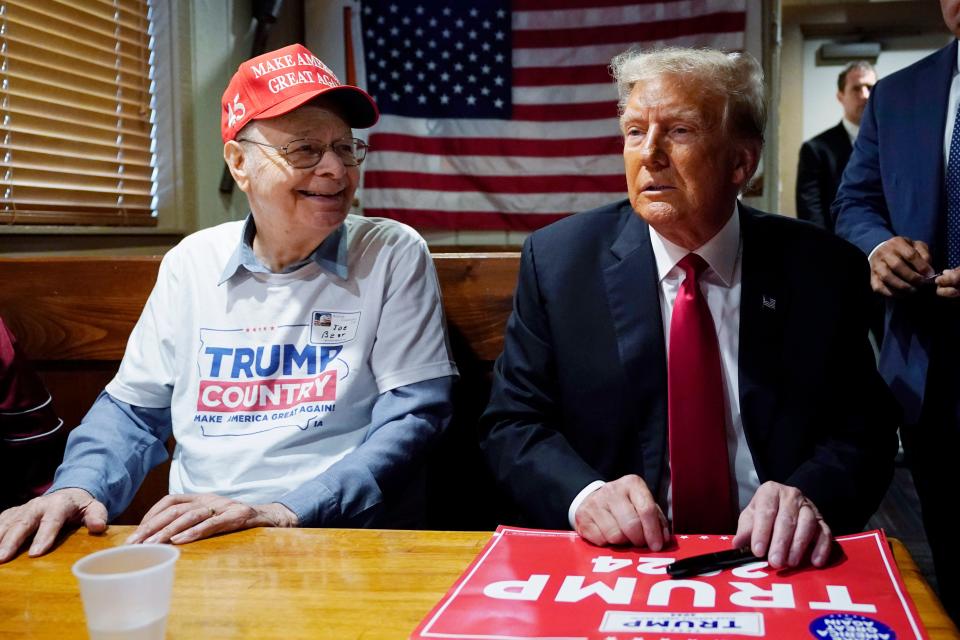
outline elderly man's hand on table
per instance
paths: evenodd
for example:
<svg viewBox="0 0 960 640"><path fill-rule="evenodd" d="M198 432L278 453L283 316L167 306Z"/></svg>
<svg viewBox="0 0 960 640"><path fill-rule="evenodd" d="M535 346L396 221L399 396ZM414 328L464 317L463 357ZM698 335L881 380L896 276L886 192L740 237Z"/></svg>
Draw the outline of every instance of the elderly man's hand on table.
<svg viewBox="0 0 960 640"><path fill-rule="evenodd" d="M168 495L159 501L146 513L137 529L127 538L126 543L165 543L182 544L219 534L256 527L294 527L299 525L297 516L282 504L250 505L215 494L183 494L179 495Z"/></svg>
<svg viewBox="0 0 960 640"><path fill-rule="evenodd" d="M40 556L50 549L63 526L69 523L81 522L92 533L101 533L106 529L108 513L106 507L86 491L78 488L66 488L33 499L22 505L10 508L0 514L0 564L13 559L22 545L33 535L33 541L28 552L30 556Z"/></svg>
<svg viewBox="0 0 960 640"><path fill-rule="evenodd" d="M756 557L762 557L766 554L769 565L774 569L799 566L808 556L815 567L824 567L829 560L832 542L831 532L815 505L797 488L769 481L759 487L748 505L740 515L737 532L733 540L734 549L749 545Z"/></svg>
<svg viewBox="0 0 960 640"><path fill-rule="evenodd" d="M628 475L607 483L586 497L575 513L576 532L582 537L595 545L610 545L629 544L639 547L647 547L653 551L659 551L670 540L670 531L665 517L644 481L638 475Z"/></svg>

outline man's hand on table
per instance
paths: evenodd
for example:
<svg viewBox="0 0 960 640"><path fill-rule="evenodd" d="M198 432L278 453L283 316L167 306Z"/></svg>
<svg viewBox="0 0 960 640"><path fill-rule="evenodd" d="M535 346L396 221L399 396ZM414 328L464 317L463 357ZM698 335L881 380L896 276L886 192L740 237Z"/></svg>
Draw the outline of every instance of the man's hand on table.
<svg viewBox="0 0 960 640"><path fill-rule="evenodd" d="M78 488L66 488L33 499L23 505L8 509L0 515L0 564L9 561L16 555L20 547L33 535L33 541L28 552L30 556L39 556L49 551L63 526L68 523L80 522L92 533L101 533L106 529L108 513L106 507L87 492Z"/></svg>
<svg viewBox="0 0 960 640"><path fill-rule="evenodd" d="M627 475L607 483L589 495L581 504L575 514L576 531L583 538L595 545L610 545L629 544L639 547L647 547L653 551L659 551L671 539L666 519L644 481L638 475Z"/></svg>
<svg viewBox="0 0 960 640"><path fill-rule="evenodd" d="M734 549L749 545L756 557L767 556L767 562L774 569L799 566L807 557L815 567L824 567L829 560L832 543L831 531L814 504L796 488L770 481L760 486L748 505L740 515L737 532L733 540Z"/></svg>
<svg viewBox="0 0 960 640"><path fill-rule="evenodd" d="M797 488L768 481L760 487L740 516L733 546L737 548L749 545L756 557L767 556L768 564L775 569L798 566L808 559L815 567L824 567L829 560L832 544L831 531L814 504ZM666 519L643 480L636 475L629 475L604 485L585 499L575 513L576 532L584 539L599 546L627 544L659 551L671 539Z"/></svg>
<svg viewBox="0 0 960 640"><path fill-rule="evenodd" d="M183 544L215 535L256 527L298 527L298 517L283 504L249 505L214 494L179 495L169 495L160 500L146 513L137 529L127 538L126 543L166 543Z"/></svg>

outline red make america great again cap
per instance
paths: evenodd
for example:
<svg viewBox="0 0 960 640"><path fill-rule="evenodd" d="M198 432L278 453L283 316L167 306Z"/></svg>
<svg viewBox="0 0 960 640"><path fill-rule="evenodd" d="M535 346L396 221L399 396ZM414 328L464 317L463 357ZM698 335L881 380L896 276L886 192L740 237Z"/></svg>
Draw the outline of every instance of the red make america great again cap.
<svg viewBox="0 0 960 640"><path fill-rule="evenodd" d="M234 139L239 131L251 120L270 118L285 114L321 95L332 99L342 107L342 116L352 128L368 128L379 120L379 111L371 96L358 87L341 84L333 72L303 45L295 44L253 58L239 65L222 97L221 130L224 142Z"/></svg>

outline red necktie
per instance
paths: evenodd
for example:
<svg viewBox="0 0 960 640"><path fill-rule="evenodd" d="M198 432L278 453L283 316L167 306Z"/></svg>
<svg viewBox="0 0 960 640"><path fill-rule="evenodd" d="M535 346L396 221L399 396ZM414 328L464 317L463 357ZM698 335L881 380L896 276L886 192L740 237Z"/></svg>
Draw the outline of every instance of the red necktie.
<svg viewBox="0 0 960 640"><path fill-rule="evenodd" d="M734 533L735 525L727 449L721 361L715 326L705 298L700 289L698 279L708 265L700 256L690 253L677 264L687 273L675 299L670 327L668 364L669 438L673 517L673 528L676 533Z"/></svg>

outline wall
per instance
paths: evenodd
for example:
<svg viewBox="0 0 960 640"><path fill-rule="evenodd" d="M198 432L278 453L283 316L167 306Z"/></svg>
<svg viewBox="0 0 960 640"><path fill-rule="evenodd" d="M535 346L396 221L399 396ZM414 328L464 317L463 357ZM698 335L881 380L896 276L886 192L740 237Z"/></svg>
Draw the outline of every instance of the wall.
<svg viewBox="0 0 960 640"><path fill-rule="evenodd" d="M345 52L343 40L343 7L352 7L353 11L359 11L359 3L348 0L304 0L304 44L330 67L341 81L346 81Z"/></svg>
<svg viewBox="0 0 960 640"><path fill-rule="evenodd" d="M779 157L777 153L776 134L779 127L778 111L776 105L780 95L782 79L779 73L780 59L779 39L780 9L778 0L763 0L763 3L748 3L745 42L747 51L761 63L764 75L767 104L767 121L764 133L765 144L757 171L752 181L754 186L759 185L758 193L743 196L742 200L747 204L765 211L775 210L778 194Z"/></svg>
<svg viewBox="0 0 960 640"><path fill-rule="evenodd" d="M816 63L816 53L821 45L833 41L828 38L809 38L803 42L803 140L808 139L828 128L836 125L842 114L842 109L836 98L837 78L845 63L825 65ZM884 38L882 52L874 64L880 79L915 62L949 42L949 36L945 33L935 33Z"/></svg>

